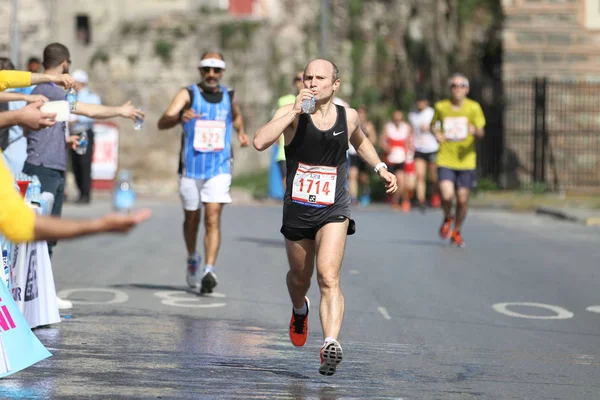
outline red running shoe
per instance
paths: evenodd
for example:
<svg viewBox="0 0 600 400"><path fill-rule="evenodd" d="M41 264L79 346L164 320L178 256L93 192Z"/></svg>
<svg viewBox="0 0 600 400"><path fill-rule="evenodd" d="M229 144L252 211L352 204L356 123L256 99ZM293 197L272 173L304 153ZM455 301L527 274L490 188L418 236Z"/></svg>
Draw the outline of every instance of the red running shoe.
<svg viewBox="0 0 600 400"><path fill-rule="evenodd" d="M302 346L306 343L308 335L308 316L310 305L309 299L305 296L305 301L307 308L307 313L304 315L296 315L292 309L292 316L290 322L289 333L290 339L294 346L298 347Z"/></svg>

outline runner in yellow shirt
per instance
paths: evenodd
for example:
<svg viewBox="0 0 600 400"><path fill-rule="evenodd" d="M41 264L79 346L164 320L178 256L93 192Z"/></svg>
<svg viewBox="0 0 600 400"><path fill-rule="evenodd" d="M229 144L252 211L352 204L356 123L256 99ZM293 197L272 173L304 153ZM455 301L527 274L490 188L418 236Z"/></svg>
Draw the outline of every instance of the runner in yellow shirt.
<svg viewBox="0 0 600 400"><path fill-rule="evenodd" d="M464 247L465 243L461 236L461 228L467 214L470 191L476 179L476 158L475 139L480 139L484 137L485 116L478 102L466 98L469 91L469 81L463 74L453 74L449 80L449 85L451 92L451 98L437 102L434 107L435 113L431 123L432 129L440 145L438 153L438 173L444 220L439 232L440 236L444 239L450 238L452 246ZM456 195L456 215L452 215L452 200Z"/></svg>

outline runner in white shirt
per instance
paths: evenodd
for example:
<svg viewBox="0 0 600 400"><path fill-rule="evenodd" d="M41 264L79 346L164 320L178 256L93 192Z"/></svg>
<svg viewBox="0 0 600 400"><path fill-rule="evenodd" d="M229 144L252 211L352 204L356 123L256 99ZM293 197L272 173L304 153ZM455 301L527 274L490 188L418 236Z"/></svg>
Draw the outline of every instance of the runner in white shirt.
<svg viewBox="0 0 600 400"><path fill-rule="evenodd" d="M428 173L431 186L431 206L434 208L440 208L440 199L437 181L437 164L436 162L439 145L435 137L430 130L430 125L435 111L430 107L426 96L418 95L416 103L416 108L409 113L408 118L414 133L415 163L417 180L416 187L416 192L421 211L425 212L426 206L426 181Z"/></svg>

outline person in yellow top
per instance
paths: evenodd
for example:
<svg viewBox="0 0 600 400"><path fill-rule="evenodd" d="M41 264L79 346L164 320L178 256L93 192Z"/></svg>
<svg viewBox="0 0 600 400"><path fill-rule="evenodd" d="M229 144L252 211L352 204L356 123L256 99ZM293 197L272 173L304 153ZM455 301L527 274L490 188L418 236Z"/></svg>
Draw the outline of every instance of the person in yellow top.
<svg viewBox="0 0 600 400"><path fill-rule="evenodd" d="M278 99L277 104L278 109L286 105L294 104L297 96L299 92L303 87L303 71L300 71L295 74L293 81L294 87L295 89L294 94L288 94L283 96ZM282 178L283 188L285 191L286 185L286 168L285 145L285 140L284 135L281 135L278 142L277 152L276 157L276 161L279 167L280 172Z"/></svg>
<svg viewBox="0 0 600 400"><path fill-rule="evenodd" d="M9 88L15 88L26 87L43 83L51 82L66 88L74 87L75 81L69 74L53 75L34 73L22 71L8 70L2 70L0 73L0 91L3 91Z"/></svg>
<svg viewBox="0 0 600 400"><path fill-rule="evenodd" d="M31 207L25 203L15 188L15 183L9 170L4 162L0 152L0 233L10 241L20 243L42 240L54 240L71 238L103 232L126 232L139 223L149 218L151 211L146 209L133 214L108 214L103 217L91 220L73 220L37 215ZM53 82L70 88L74 83L73 79L67 74L51 77L41 74L17 71L0 71L0 86L2 90L15 87L24 87L43 82ZM30 128L51 123L55 115L42 113L39 109L43 102L38 102L30 105L20 110L0 113L0 126L7 126L17 124Z"/></svg>
<svg viewBox="0 0 600 400"><path fill-rule="evenodd" d="M439 184L444 218L439 234L444 239L450 238L452 246L464 247L464 242L461 235L461 229L467 214L470 191L476 179L476 157L475 140L484 138L485 117L479 103L466 97L469 92L469 81L463 74L453 74L448 81L452 97L435 103L434 114L431 124L432 129L440 145L437 156ZM451 205L454 197L456 197L456 216L452 215Z"/></svg>

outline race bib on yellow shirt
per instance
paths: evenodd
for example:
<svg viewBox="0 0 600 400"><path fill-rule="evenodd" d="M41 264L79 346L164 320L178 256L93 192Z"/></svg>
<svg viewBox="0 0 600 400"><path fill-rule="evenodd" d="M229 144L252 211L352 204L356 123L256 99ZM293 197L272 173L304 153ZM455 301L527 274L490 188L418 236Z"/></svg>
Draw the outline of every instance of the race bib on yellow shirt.
<svg viewBox="0 0 600 400"><path fill-rule="evenodd" d="M225 143L226 121L197 120L194 129L194 137L193 146L196 151L203 152L212 152L224 150Z"/></svg>
<svg viewBox="0 0 600 400"><path fill-rule="evenodd" d="M445 139L451 141L461 141L466 139L468 135L468 121L467 117L446 117L443 121L443 125L444 135Z"/></svg>
<svg viewBox="0 0 600 400"><path fill-rule="evenodd" d="M292 200L299 204L315 207L325 207L333 204L335 200L336 185L337 177L337 167L325 166L315 166L299 163L293 182L292 193Z"/></svg>

